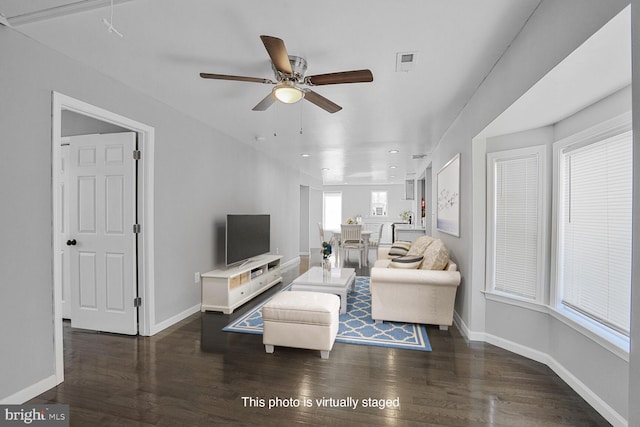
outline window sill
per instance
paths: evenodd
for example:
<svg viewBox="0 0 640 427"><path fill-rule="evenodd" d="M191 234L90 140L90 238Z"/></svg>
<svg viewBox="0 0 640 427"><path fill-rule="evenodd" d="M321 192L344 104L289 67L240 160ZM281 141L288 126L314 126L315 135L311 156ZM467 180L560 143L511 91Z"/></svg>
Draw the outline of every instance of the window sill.
<svg viewBox="0 0 640 427"><path fill-rule="evenodd" d="M487 300L493 301L543 313L548 314L572 329L593 341L628 363L629 359L630 344L628 338L605 327L592 320L576 314L570 310L562 308L556 308L543 304L524 299L493 292L485 291L481 291Z"/></svg>
<svg viewBox="0 0 640 427"><path fill-rule="evenodd" d="M568 326L584 335L627 362L629 361L630 342L628 338L584 316L579 315L568 309L564 308L560 308L548 307L549 313L555 318Z"/></svg>
<svg viewBox="0 0 640 427"><path fill-rule="evenodd" d="M510 295L505 294L493 291L482 291L487 299L493 301L499 302L512 305L531 310L540 312L547 313L547 306L538 302L532 300Z"/></svg>

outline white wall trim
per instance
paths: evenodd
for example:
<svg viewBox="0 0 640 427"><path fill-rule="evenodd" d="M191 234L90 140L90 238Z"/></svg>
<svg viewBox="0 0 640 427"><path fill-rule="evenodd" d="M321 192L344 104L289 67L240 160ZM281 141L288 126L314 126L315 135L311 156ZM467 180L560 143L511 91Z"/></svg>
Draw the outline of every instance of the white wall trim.
<svg viewBox="0 0 640 427"><path fill-rule="evenodd" d="M11 25L17 26L49 19L66 16L78 13L90 11L109 6L109 0L84 0L72 2L70 4L55 6L32 12L29 12L10 18ZM124 3L133 0L114 0L113 3L116 4Z"/></svg>
<svg viewBox="0 0 640 427"><path fill-rule="evenodd" d="M547 274L545 261L547 256L546 247L547 225L549 221L547 202L548 175L547 170L547 145L533 145L527 147L496 151L486 154L487 161L486 174L486 210L487 214L485 239L486 243L486 253L485 257L486 269L485 290L490 293L503 293L495 289L496 261L496 214L496 193L495 186L497 177L495 169L496 164L501 161L508 161L516 159L533 158L537 161L537 200L538 214L536 224L538 228L536 239L537 248L536 255L536 276L535 280L536 292L534 303L543 303L545 295Z"/></svg>
<svg viewBox="0 0 640 427"><path fill-rule="evenodd" d="M562 311L549 306L521 300L513 297L482 291L485 299L494 302L514 306L523 309L543 313L561 322L565 325L607 350L624 361L629 363L629 342L621 337L622 336L611 331L594 321L577 316L571 316L566 312L569 310ZM481 341L484 339L475 339L468 335L473 333L458 315L458 321L462 327L461 332L468 336L468 340L476 340ZM454 313L454 319L456 319L457 313ZM599 332L593 330L598 328Z"/></svg>
<svg viewBox="0 0 640 427"><path fill-rule="evenodd" d="M52 375L15 393L0 400L0 404L4 405L13 404L22 404L34 398L52 388L58 384L56 375Z"/></svg>
<svg viewBox="0 0 640 427"><path fill-rule="evenodd" d="M463 336L467 341L473 341L486 342L486 334L483 332L478 332L470 330L467 324L463 320L461 316L454 310L454 317L453 319L454 323Z"/></svg>
<svg viewBox="0 0 640 427"><path fill-rule="evenodd" d="M188 309L152 326L150 333L150 335L154 335L172 326L194 314L201 311L201 304L197 304L189 308Z"/></svg>
<svg viewBox="0 0 640 427"><path fill-rule="evenodd" d="M151 325L155 325L154 258L154 162L155 128L54 91L52 95L52 194L53 224L59 223L61 201L57 190L59 177L55 166L60 164L61 154L62 110L66 110L119 126L138 133L138 142L142 152L141 165L141 175L138 183L139 211L138 215L142 225L141 240L141 248L138 259L140 275L139 295L142 299L142 305L139 312L139 335L151 335ZM62 286L58 266L53 261L54 327L54 341L56 385L64 381L63 334L62 317ZM52 228L53 253L59 253L62 242L54 228Z"/></svg>
<svg viewBox="0 0 640 427"><path fill-rule="evenodd" d="M152 326L149 335L154 335L172 326L194 314L200 311L201 307L201 304L197 304L180 313L169 318ZM300 264L300 257L295 257L290 260L282 264L281 268L285 270L292 269L296 267Z"/></svg>
<svg viewBox="0 0 640 427"><path fill-rule="evenodd" d="M588 403L614 426L624 427L628 426L627 420L604 401L595 393L560 363L548 354L520 344L483 332L478 332L470 330L460 317L457 312L454 312L454 322L464 337L470 341L479 341L488 343L544 364L550 368L555 373Z"/></svg>
<svg viewBox="0 0 640 427"><path fill-rule="evenodd" d="M486 342L496 346L520 355L544 364L553 371L596 410L614 426L628 426L627 420L616 411L560 363L548 354L539 351L523 345L490 334L486 334Z"/></svg>
<svg viewBox="0 0 640 427"><path fill-rule="evenodd" d="M563 323L567 326L575 330L626 362L629 363L629 358L630 344L628 340L621 338L619 334L609 330L600 324L587 318L578 315L570 316L565 313L571 310L561 310L548 306L547 313L554 318ZM598 329L600 332L594 332L594 329Z"/></svg>
<svg viewBox="0 0 640 427"><path fill-rule="evenodd" d="M548 313L548 307L545 305L538 302L533 301L524 299L517 296L505 293L501 293L496 291L481 291L487 300L493 301L516 306L529 310L535 311L543 313Z"/></svg>
<svg viewBox="0 0 640 427"><path fill-rule="evenodd" d="M301 261L300 256L297 256L281 264L281 269L286 271L295 267L299 266L299 265Z"/></svg>

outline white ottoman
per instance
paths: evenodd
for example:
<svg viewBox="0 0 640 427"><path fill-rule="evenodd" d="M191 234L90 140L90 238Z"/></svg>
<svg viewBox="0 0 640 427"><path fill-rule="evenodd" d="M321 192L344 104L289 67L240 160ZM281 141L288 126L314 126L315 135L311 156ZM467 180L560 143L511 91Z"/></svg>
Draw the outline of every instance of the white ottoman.
<svg viewBox="0 0 640 427"><path fill-rule="evenodd" d="M335 341L339 325L340 298L336 295L317 292L297 291L285 291L277 294L262 307L263 329L263 341L267 353L273 353L275 345L316 350L320 350L322 359L327 359Z"/></svg>

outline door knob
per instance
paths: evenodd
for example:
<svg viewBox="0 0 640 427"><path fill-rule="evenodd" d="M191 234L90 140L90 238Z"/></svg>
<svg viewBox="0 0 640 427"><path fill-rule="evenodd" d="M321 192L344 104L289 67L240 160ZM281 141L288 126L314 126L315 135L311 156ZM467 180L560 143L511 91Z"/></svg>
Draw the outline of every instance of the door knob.
<svg viewBox="0 0 640 427"><path fill-rule="evenodd" d="M77 243L75 239L71 240L69 240L66 242L67 246L77 245L75 244Z"/></svg>

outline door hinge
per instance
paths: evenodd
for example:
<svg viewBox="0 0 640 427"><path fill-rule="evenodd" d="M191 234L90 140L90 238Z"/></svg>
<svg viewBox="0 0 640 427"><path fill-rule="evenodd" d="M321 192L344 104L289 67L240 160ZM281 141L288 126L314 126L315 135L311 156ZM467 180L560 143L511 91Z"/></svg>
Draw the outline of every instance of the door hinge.
<svg viewBox="0 0 640 427"><path fill-rule="evenodd" d="M135 234L139 234L141 231L141 225L139 224L133 224L133 233Z"/></svg>
<svg viewBox="0 0 640 427"><path fill-rule="evenodd" d="M139 307L143 304L142 303L141 297L135 297L134 300L134 307Z"/></svg>
<svg viewBox="0 0 640 427"><path fill-rule="evenodd" d="M140 160L141 158L141 151L139 150L134 150L133 153L133 159L136 160Z"/></svg>

